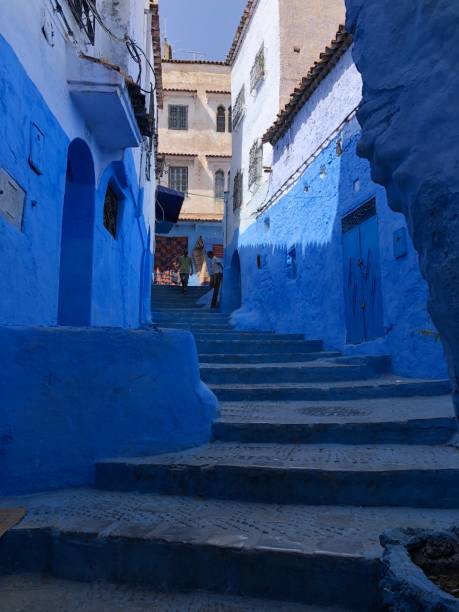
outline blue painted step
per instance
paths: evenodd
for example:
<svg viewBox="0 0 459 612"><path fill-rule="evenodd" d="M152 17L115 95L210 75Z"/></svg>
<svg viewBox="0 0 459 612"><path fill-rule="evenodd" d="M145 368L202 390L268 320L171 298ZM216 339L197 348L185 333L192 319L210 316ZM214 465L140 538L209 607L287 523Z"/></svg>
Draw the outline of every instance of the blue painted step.
<svg viewBox="0 0 459 612"><path fill-rule="evenodd" d="M278 353L250 354L252 353L230 354L200 353L199 357L202 364L239 364L284 363L300 362L304 363L314 361L321 359L327 359L341 356L336 352L317 352L309 353L293 352L291 353Z"/></svg>
<svg viewBox="0 0 459 612"><path fill-rule="evenodd" d="M352 383L305 384L295 383L260 384L212 384L211 388L220 401L293 401L297 400L314 401L337 401L342 400L421 396L434 396L447 394L451 392L451 386L450 381L423 381L386 377Z"/></svg>
<svg viewBox="0 0 459 612"><path fill-rule="evenodd" d="M213 443L202 448L161 456L99 462L96 469L96 485L102 489L244 501L262 503L289 504L374 506L442 508L459 508L459 449L435 446L377 446L363 447L331 445L319 446L312 445L236 444Z"/></svg>
<svg viewBox="0 0 459 612"><path fill-rule="evenodd" d="M323 350L323 345L321 341L291 340L274 340L270 341L258 340L252 340L250 338L237 340L209 340L205 341L201 340L196 341L197 348L199 353L224 353L228 354L253 353L289 353L297 351L300 352L319 352Z"/></svg>
<svg viewBox="0 0 459 612"><path fill-rule="evenodd" d="M374 372L370 365L340 365L328 362L315 363L267 364L244 364L240 365L234 364L201 364L201 379L208 384L243 384L317 382L333 382L369 379L374 376Z"/></svg>

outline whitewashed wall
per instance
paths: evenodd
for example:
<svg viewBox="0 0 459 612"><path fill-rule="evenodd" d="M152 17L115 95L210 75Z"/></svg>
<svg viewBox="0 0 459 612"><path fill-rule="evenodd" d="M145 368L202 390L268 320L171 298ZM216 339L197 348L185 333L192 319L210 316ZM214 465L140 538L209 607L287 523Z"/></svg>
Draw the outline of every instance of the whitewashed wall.
<svg viewBox="0 0 459 612"><path fill-rule="evenodd" d="M320 146L332 135L349 114L355 110L361 100L362 90L362 84L361 77L353 62L350 49L334 69L324 80L296 116L290 128L274 147L274 155L269 198L275 193L301 164L317 151Z"/></svg>
<svg viewBox="0 0 459 612"><path fill-rule="evenodd" d="M251 213L265 197L269 178L269 174L263 174L262 181L257 191L253 192L248 189L249 151L254 141L262 136L273 122L279 110L280 67L279 0L259 0L258 4L246 31L232 68L231 84L233 108L242 86L245 85L245 96L246 108L244 118L233 131L233 145L231 175L231 184L237 171L241 168L244 174L243 206L235 216L232 210L232 183L227 220L227 235L226 242L230 243L237 228L242 232L252 221ZM250 73L256 54L264 42L265 48L265 80L256 93L250 91ZM263 164L269 166L272 159L271 147L265 145Z"/></svg>

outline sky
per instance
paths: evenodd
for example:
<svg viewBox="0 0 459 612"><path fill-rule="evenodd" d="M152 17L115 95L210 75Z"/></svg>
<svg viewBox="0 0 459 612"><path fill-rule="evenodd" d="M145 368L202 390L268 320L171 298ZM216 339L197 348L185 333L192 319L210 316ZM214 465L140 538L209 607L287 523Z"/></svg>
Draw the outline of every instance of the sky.
<svg viewBox="0 0 459 612"><path fill-rule="evenodd" d="M228 52L239 22L248 0L163 0L160 4L161 33L163 37L166 33L169 42L173 45L174 58L224 60ZM200 53L196 56L192 53Z"/></svg>

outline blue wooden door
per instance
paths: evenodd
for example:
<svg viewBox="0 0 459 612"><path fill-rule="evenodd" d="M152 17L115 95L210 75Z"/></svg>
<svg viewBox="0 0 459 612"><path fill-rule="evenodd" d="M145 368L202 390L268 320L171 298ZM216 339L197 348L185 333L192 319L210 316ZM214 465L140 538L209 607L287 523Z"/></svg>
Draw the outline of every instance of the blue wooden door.
<svg viewBox="0 0 459 612"><path fill-rule="evenodd" d="M344 290L347 337L347 343L356 344L380 337L384 334L382 300L381 277L378 226L374 199L343 219Z"/></svg>

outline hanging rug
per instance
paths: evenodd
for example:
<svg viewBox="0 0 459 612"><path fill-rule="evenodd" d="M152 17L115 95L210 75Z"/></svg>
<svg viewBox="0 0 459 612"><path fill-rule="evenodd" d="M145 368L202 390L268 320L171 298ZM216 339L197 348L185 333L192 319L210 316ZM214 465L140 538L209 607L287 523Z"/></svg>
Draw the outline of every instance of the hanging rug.
<svg viewBox="0 0 459 612"><path fill-rule="evenodd" d="M10 529L19 523L23 519L26 514L26 508L0 509L0 538Z"/></svg>

